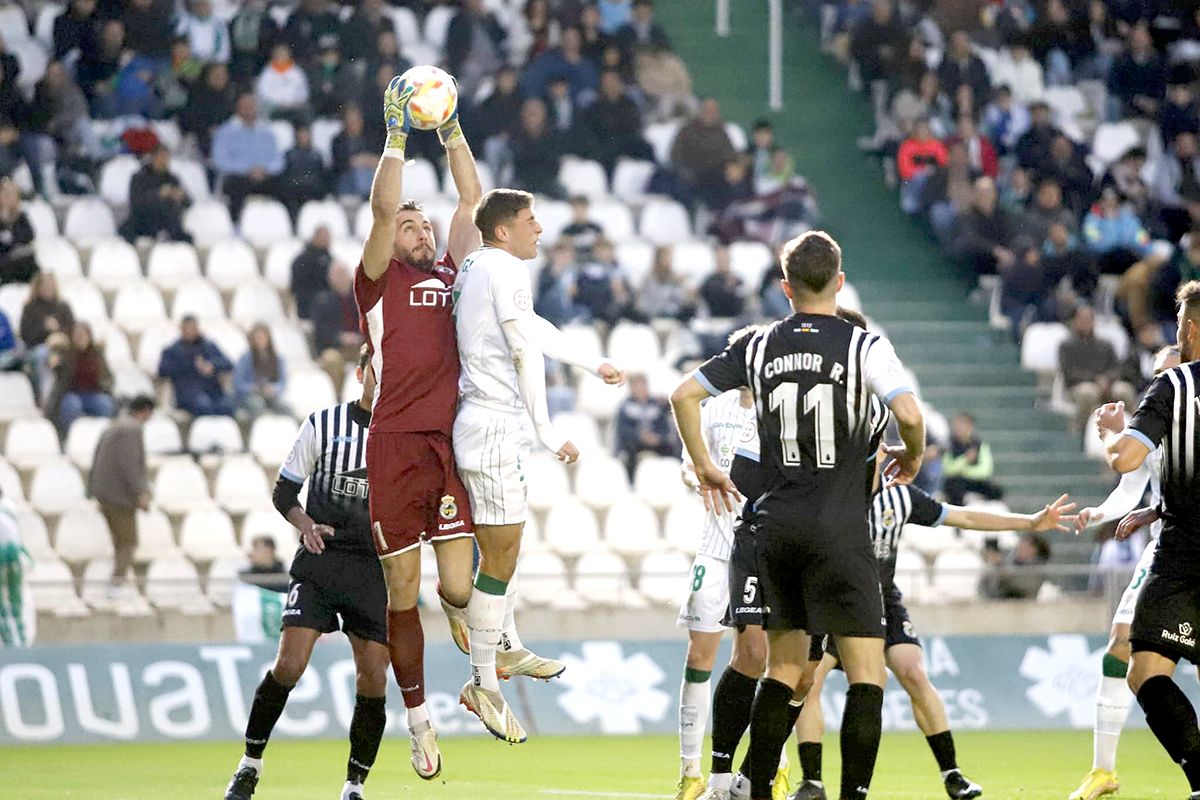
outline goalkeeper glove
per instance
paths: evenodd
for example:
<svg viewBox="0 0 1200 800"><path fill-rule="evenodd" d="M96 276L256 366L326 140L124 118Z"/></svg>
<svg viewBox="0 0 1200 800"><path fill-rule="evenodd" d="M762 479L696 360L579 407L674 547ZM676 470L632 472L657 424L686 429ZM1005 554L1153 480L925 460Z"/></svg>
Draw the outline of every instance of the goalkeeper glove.
<svg viewBox="0 0 1200 800"><path fill-rule="evenodd" d="M447 149L451 149L467 143L460 124L459 113L460 105L458 99L458 80L452 76L454 83L456 100L454 110L448 119L437 128L437 134L443 146Z"/></svg>
<svg viewBox="0 0 1200 800"><path fill-rule="evenodd" d="M392 79L384 93L384 115L387 132L385 148L385 153L389 152L403 159L407 137L412 127L412 121L408 109L408 103L415 89L398 75Z"/></svg>

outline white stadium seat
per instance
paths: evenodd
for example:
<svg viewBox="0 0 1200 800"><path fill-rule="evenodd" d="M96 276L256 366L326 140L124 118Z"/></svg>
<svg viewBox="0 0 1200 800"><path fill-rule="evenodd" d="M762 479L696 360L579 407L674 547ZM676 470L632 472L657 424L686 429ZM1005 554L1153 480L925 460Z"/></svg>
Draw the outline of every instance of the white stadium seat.
<svg viewBox="0 0 1200 800"><path fill-rule="evenodd" d="M310 240L318 227L326 227L334 239L350 237L350 230L345 209L336 200L310 200L301 207L296 221L296 237L304 241ZM410 191L411 165L406 165L404 175L404 188L407 195Z"/></svg>
<svg viewBox="0 0 1200 800"><path fill-rule="evenodd" d="M550 550L564 556L577 556L600 548L601 544L595 517L592 511L575 498L562 495L550 510L546 520L543 539Z"/></svg>
<svg viewBox="0 0 1200 800"><path fill-rule="evenodd" d="M243 448L240 428L233 418L225 416L201 416L193 419L188 436L187 449L196 454L212 452L231 453L241 452Z"/></svg>
<svg viewBox="0 0 1200 800"><path fill-rule="evenodd" d="M319 369L303 369L293 371L288 377L288 382L284 392L284 400L296 415L306 416L314 411L334 405L336 401L336 391L328 375Z"/></svg>
<svg viewBox="0 0 1200 800"><path fill-rule="evenodd" d="M404 196L423 203L437 198L441 193L440 179L437 171L433 165L425 159L418 158L406 163L404 171ZM303 238L307 238L304 234L300 234ZM335 236L344 234L339 234L335 232Z"/></svg>
<svg viewBox="0 0 1200 800"><path fill-rule="evenodd" d="M257 535L270 535L275 542L278 557L286 562L290 562L293 552L298 548L299 534L296 528L279 515L278 511L271 506L267 505L250 511L243 520L240 533L239 546L244 549L248 549L252 540Z"/></svg>
<svg viewBox="0 0 1200 800"><path fill-rule="evenodd" d="M564 595L569 589L566 567L559 556L551 552L523 552L520 561L520 595L524 601L532 605L547 605Z"/></svg>
<svg viewBox="0 0 1200 800"><path fill-rule="evenodd" d="M542 235L546 241L557 241L562 234L563 229L571 223L572 217L571 207L568 203L558 200L547 199L537 201L536 208L537 219L543 230Z"/></svg>
<svg viewBox="0 0 1200 800"><path fill-rule="evenodd" d="M48 612L59 617L85 617L91 612L76 593L72 574L67 565L56 559L40 559L25 574L25 578L35 610Z"/></svg>
<svg viewBox="0 0 1200 800"><path fill-rule="evenodd" d="M255 418L249 434L248 451L266 468L276 468L281 464L291 450L298 433L298 425L289 417L281 415L265 414ZM304 478L308 476L297 476Z"/></svg>
<svg viewBox="0 0 1200 800"><path fill-rule="evenodd" d="M634 492L658 510L667 510L679 495L686 493L686 488L680 480L680 463L678 458L659 456L651 456L640 459L635 469L634 480Z"/></svg>
<svg viewBox="0 0 1200 800"><path fill-rule="evenodd" d="M746 150L748 145L748 139L744 130L738 123L731 121L727 121L724 126L727 135L734 149L734 151L740 153Z"/></svg>
<svg viewBox="0 0 1200 800"><path fill-rule="evenodd" d="M49 61L46 49L37 40L27 39L6 43L6 50L17 59L20 71L17 80L17 87L27 96L31 96L46 73Z"/></svg>
<svg viewBox="0 0 1200 800"><path fill-rule="evenodd" d="M237 286L230 303L229 318L246 331L259 322L270 323L284 318L284 312L277 290L264 281L257 280Z"/></svg>
<svg viewBox="0 0 1200 800"><path fill-rule="evenodd" d="M241 551L237 544L233 525L228 515L220 509L210 508L189 512L184 518L180 532L180 548L183 554L194 561L205 563L220 558L237 557L241 555Z"/></svg>
<svg viewBox="0 0 1200 800"><path fill-rule="evenodd" d="M332 142L342 131L343 126L341 120L323 118L319 118L312 121L311 130L313 147L322 157L326 165L332 164ZM384 6L385 13L389 7Z"/></svg>
<svg viewBox="0 0 1200 800"><path fill-rule="evenodd" d="M445 48L450 23L456 14L453 8L441 6L434 6L426 16L424 24L424 40L429 44L435 47L440 51Z"/></svg>
<svg viewBox="0 0 1200 800"><path fill-rule="evenodd" d="M670 153L676 136L681 126L681 122L677 121L648 124L643 134L652 147L657 163L666 165L670 163Z"/></svg>
<svg viewBox="0 0 1200 800"><path fill-rule="evenodd" d="M634 217L628 205L621 201L609 200L599 200L592 205L591 216L602 228L606 238L614 242L625 241L635 238L636 234Z"/></svg>
<svg viewBox="0 0 1200 800"><path fill-rule="evenodd" d="M701 498L695 494L684 494L676 497L667 511L664 526L664 538L669 545L689 554L695 553L704 527L706 514Z"/></svg>
<svg viewBox="0 0 1200 800"><path fill-rule="evenodd" d="M56 551L61 559L70 564L82 564L97 558L110 558L113 554L112 538L105 518L96 507L86 502L82 502L63 512L59 518L56 529L55 540Z"/></svg>
<svg viewBox="0 0 1200 800"><path fill-rule="evenodd" d="M275 139L279 153L286 153L294 147L295 143L295 130L293 124L286 120L274 120L269 123Z"/></svg>
<svg viewBox="0 0 1200 800"><path fill-rule="evenodd" d="M534 511L545 511L566 495L570 494L570 486L565 466L550 453L539 450L532 453L523 464L528 504Z"/></svg>
<svg viewBox="0 0 1200 800"><path fill-rule="evenodd" d="M683 276L689 283L698 286L715 270L715 256L712 246L706 242L700 241L685 241L676 243L672 246L672 262L674 270L677 274Z"/></svg>
<svg viewBox="0 0 1200 800"><path fill-rule="evenodd" d="M271 332L275 349L278 355L286 361L290 369L295 370L300 369L312 362L308 342L298 324L286 319L279 319L270 325Z"/></svg>
<svg viewBox="0 0 1200 800"><path fill-rule="evenodd" d="M957 531L952 527L945 525L934 527L928 527L909 523L905 526L904 533L905 542L915 551L925 557L931 558L944 551L954 549L961 549L962 545Z"/></svg>
<svg viewBox="0 0 1200 800"><path fill-rule="evenodd" d="M610 606L637 605L626 565L620 557L612 553L600 551L583 554L575 567L575 576L573 588L585 602L593 605Z"/></svg>
<svg viewBox="0 0 1200 800"><path fill-rule="evenodd" d="M606 384L600 379L590 374L585 374L580 377L578 385L577 410L595 417L599 421L604 422L612 419L624 398L623 390L617 387Z"/></svg>
<svg viewBox="0 0 1200 800"><path fill-rule="evenodd" d="M199 260L194 247L186 242L157 242L150 251L147 264L147 276L150 281L162 289L167 291L176 290L191 281L200 278L201 274Z"/></svg>
<svg viewBox="0 0 1200 800"><path fill-rule="evenodd" d="M89 561L83 573L81 599L94 610L114 613L120 617L153 616L153 611L146 599L139 594L127 584L126 590L115 594L110 591L110 585L113 568L113 561L111 557L99 557Z"/></svg>
<svg viewBox="0 0 1200 800"><path fill-rule="evenodd" d="M195 245L205 247L228 239L234 236L233 223L225 203L217 200L196 201L183 214L183 228L193 236Z"/></svg>
<svg viewBox="0 0 1200 800"><path fill-rule="evenodd" d="M227 319L213 319L205 322L202 328L204 336L212 341L231 362L236 363L249 349L248 335Z"/></svg>
<svg viewBox="0 0 1200 800"><path fill-rule="evenodd" d="M638 587L641 593L652 602L679 606L687 592L687 580L691 566L691 560L686 556L676 551L655 551L647 554L640 563Z"/></svg>
<svg viewBox="0 0 1200 800"><path fill-rule="evenodd" d="M926 563L921 554L913 550L900 547L897 552L895 578L896 585L902 592L906 600L910 602L920 602L928 592L928 583ZM906 537L910 531L905 530Z"/></svg>
<svg viewBox="0 0 1200 800"><path fill-rule="evenodd" d="M61 295L69 305L76 320L91 323L94 329L98 323L105 323L108 319L108 314L104 297L100 289L94 284L86 279L80 278L64 278L60 283L60 289Z"/></svg>
<svg viewBox="0 0 1200 800"><path fill-rule="evenodd" d="M77 468L67 460L62 459L55 461L45 462L38 466L33 476L29 492L30 503L37 510L45 514L60 514L69 509L82 505L85 499L85 488L83 480Z"/></svg>
<svg viewBox="0 0 1200 800"><path fill-rule="evenodd" d="M245 555L240 555L221 557L213 560L209 566L207 574L206 592L209 599L214 605L223 608L231 607L234 588L239 581L238 574L247 567L248 561Z"/></svg>
<svg viewBox="0 0 1200 800"><path fill-rule="evenodd" d="M262 469L252 457L247 454L225 458L219 468L214 481L214 498L221 507L233 513L244 513L271 502L270 490Z"/></svg>
<svg viewBox="0 0 1200 800"><path fill-rule="evenodd" d="M1141 137L1133 123L1128 121L1102 122L1094 131L1090 156L1100 167L1104 168L1118 160L1129 149L1141 144Z"/></svg>
<svg viewBox="0 0 1200 800"><path fill-rule="evenodd" d="M19 5L14 4L0 7L0 34L3 38L6 45L11 45L28 40L30 36L29 26L25 13Z"/></svg>
<svg viewBox="0 0 1200 800"><path fill-rule="evenodd" d="M305 243L298 239L276 242L268 248L264 261L263 273L267 282L278 289L290 290L292 263L304 248ZM369 211L369 204L363 204L367 206Z"/></svg>
<svg viewBox="0 0 1200 800"><path fill-rule="evenodd" d="M629 496L612 505L607 514L604 529L604 540L608 547L619 555L626 557L638 557L661 548L662 542L658 534L658 519L653 509L643 501L633 496Z"/></svg>
<svg viewBox="0 0 1200 800"><path fill-rule="evenodd" d="M9 424L6 434L5 455L8 461L20 469L30 470L44 463L60 460L59 436L54 426L49 420L42 418L17 419Z"/></svg>
<svg viewBox="0 0 1200 800"><path fill-rule="evenodd" d="M617 261L623 273L635 291L641 287L653 268L655 252L655 246L645 241L634 238L617 241L615 251Z"/></svg>
<svg viewBox="0 0 1200 800"><path fill-rule="evenodd" d="M183 444L179 429L174 420L165 414L160 413L152 416L143 426L143 438L145 450L148 456L156 456L173 455L181 453L183 449Z"/></svg>
<svg viewBox="0 0 1200 800"><path fill-rule="evenodd" d="M178 158L173 158L169 170L179 179L183 189L188 195L193 203L207 201L211 198L211 192L206 171L204 165L194 160Z"/></svg>
<svg viewBox="0 0 1200 800"><path fill-rule="evenodd" d="M35 37L47 50L52 50L54 46L53 37L53 30L55 21L66 9L65 4L55 3L47 3L41 7L37 15L34 28Z"/></svg>
<svg viewBox="0 0 1200 800"><path fill-rule="evenodd" d="M578 412L561 412L553 417L553 421L556 428L560 433L568 438L579 450L581 454L599 451L602 445L597 424L593 418Z"/></svg>
<svg viewBox="0 0 1200 800"><path fill-rule="evenodd" d="M978 583L984 566L980 554L967 550L951 550L940 553L934 561L931 591L938 597L951 600L969 600L978 597Z"/></svg>
<svg viewBox="0 0 1200 800"><path fill-rule="evenodd" d="M30 284L18 283L9 283L0 286L0 310L8 317L10 325L15 333L19 329L24 307L28 299L30 291Z"/></svg>
<svg viewBox="0 0 1200 800"><path fill-rule="evenodd" d="M138 541L133 560L140 565L158 558L174 555L178 552L168 517L160 509L152 508L145 511L141 510L137 512Z"/></svg>
<svg viewBox="0 0 1200 800"><path fill-rule="evenodd" d="M126 283L118 289L113 304L111 317L113 322L129 333L144 334L153 328L167 325L166 309L160 290L148 281L141 280L134 282ZM155 370L158 364L156 358L154 365Z"/></svg>
<svg viewBox="0 0 1200 800"><path fill-rule="evenodd" d="M152 379L135 362L112 364L110 368L113 374L113 395L118 398L131 398L141 394L154 395L155 388Z"/></svg>
<svg viewBox="0 0 1200 800"><path fill-rule="evenodd" d="M260 198L251 198L243 207L239 221L239 228L244 238L257 248L265 248L277 242L293 238L292 223L286 208L280 201Z"/></svg>
<svg viewBox="0 0 1200 800"><path fill-rule="evenodd" d="M649 372L656 366L661 357L659 338L652 328L648 325L622 321L613 327L608 337L607 354L615 363L628 372Z"/></svg>
<svg viewBox="0 0 1200 800"><path fill-rule="evenodd" d="M483 192L487 192L496 187L495 179L491 169L485 161L481 161L476 164L480 183ZM458 192L448 167L442 172L443 195L456 203L458 197ZM406 173L406 184L407 182L407 171ZM443 235L445 230L443 227Z"/></svg>
<svg viewBox="0 0 1200 800"><path fill-rule="evenodd" d="M162 351L180 337L178 327L162 319L146 327L139 339L136 359L137 365L150 376L157 376Z"/></svg>
<svg viewBox="0 0 1200 800"><path fill-rule="evenodd" d="M215 243L210 250L206 260L205 275L212 284L222 291L232 291L242 284L259 280L258 262L254 250L244 241L237 238Z"/></svg>
<svg viewBox="0 0 1200 800"><path fill-rule="evenodd" d="M776 266L775 257L770 247L761 242L753 241L736 241L729 245L731 268L734 273L741 277L746 288L756 294L761 283L763 274Z"/></svg>
<svg viewBox="0 0 1200 800"><path fill-rule="evenodd" d="M80 257L72 241L66 238L48 238L34 240L35 258L42 271L51 273L59 277L77 277L83 274Z"/></svg>
<svg viewBox="0 0 1200 800"><path fill-rule="evenodd" d="M662 198L650 199L644 206L639 217L638 229L641 237L654 244L667 245L685 241L691 238L691 223L686 209L676 201Z"/></svg>
<svg viewBox="0 0 1200 800"><path fill-rule="evenodd" d="M26 202L23 207L34 231L36 239L57 237L59 233L58 222L51 204L39 198L35 198Z"/></svg>
<svg viewBox="0 0 1200 800"><path fill-rule="evenodd" d="M616 502L625 500L630 491L628 476L623 464L612 456L604 453L593 453L581 459L575 470L575 495L588 506L597 509L608 509Z"/></svg>
<svg viewBox="0 0 1200 800"><path fill-rule="evenodd" d="M15 502L21 502L25 497L20 476L16 468L4 458L0 458L0 496Z"/></svg>
<svg viewBox="0 0 1200 800"><path fill-rule="evenodd" d="M178 323L187 315L195 317L200 321L202 329L211 321L224 319L225 313L223 301L217 289L205 279L197 277L180 285L176 289L171 311L171 320Z"/></svg>
<svg viewBox="0 0 1200 800"><path fill-rule="evenodd" d="M1021 366L1024 370L1042 373L1057 373L1059 365L1059 347L1070 336L1070 332L1066 326L1060 323L1033 323L1027 328L1021 343Z"/></svg>
<svg viewBox="0 0 1200 800"><path fill-rule="evenodd" d="M602 166L596 161L571 157L567 157L562 160L558 175L558 181L571 196L582 195L593 201L607 197L608 193L607 176Z"/></svg>
<svg viewBox="0 0 1200 800"><path fill-rule="evenodd" d="M112 212L107 203L97 197L83 197L74 201L68 209L64 222L63 231L66 238L79 243L89 243L117 235L116 223Z"/></svg>
<svg viewBox="0 0 1200 800"><path fill-rule="evenodd" d="M34 398L33 390L28 378L24 374L8 372L0 374L0 420L9 420L32 416L38 416L40 412Z"/></svg>
<svg viewBox="0 0 1200 800"><path fill-rule="evenodd" d="M146 585L146 597L154 606L164 609L177 609L186 613L194 613L205 614L211 612L211 605L200 589L198 574L196 568L191 561L182 556L170 556L154 560L148 567Z"/></svg>
<svg viewBox="0 0 1200 800"><path fill-rule="evenodd" d="M169 514L183 514L189 511L210 507L212 503L209 493L207 480L202 469L189 457L171 457L162 462L155 477L153 488L154 501L156 505Z"/></svg>
<svg viewBox="0 0 1200 800"><path fill-rule="evenodd" d="M115 291L127 282L140 280L142 276L141 265L137 250L123 239L116 238L98 241L90 253L88 265L88 276L93 283L101 289L107 291Z"/></svg>
<svg viewBox="0 0 1200 800"><path fill-rule="evenodd" d="M33 510L28 508L19 507L14 510L14 517L21 535L21 544L35 561L43 559L58 559L50 543L48 531L43 518Z"/></svg>
<svg viewBox="0 0 1200 800"><path fill-rule="evenodd" d="M645 190L656 168L655 164L649 161L621 158L617 161L612 180L612 194L624 202L636 204L643 202L645 198Z"/></svg>
<svg viewBox="0 0 1200 800"><path fill-rule="evenodd" d="M141 163L137 157L125 154L121 154L113 157L106 161L100 173L99 182L99 194L110 206L122 208L128 206L130 201L130 186L132 177L141 169Z"/></svg>

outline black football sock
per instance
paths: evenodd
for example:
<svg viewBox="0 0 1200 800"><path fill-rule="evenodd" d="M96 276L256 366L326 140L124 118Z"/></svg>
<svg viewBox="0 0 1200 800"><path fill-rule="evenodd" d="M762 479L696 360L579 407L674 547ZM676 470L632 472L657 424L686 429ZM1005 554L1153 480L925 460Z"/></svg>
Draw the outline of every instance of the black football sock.
<svg viewBox="0 0 1200 800"><path fill-rule="evenodd" d="M784 738L784 743L790 735L803 709L803 703L797 703L792 699L788 705L788 711L786 721L786 734ZM739 772L748 778L750 774L750 754L748 749L745 754Z"/></svg>
<svg viewBox="0 0 1200 800"><path fill-rule="evenodd" d="M872 684L856 683L850 685L847 693L840 737L842 759L841 800L849 800L865 798L871 783L881 737L883 688Z"/></svg>
<svg viewBox="0 0 1200 800"><path fill-rule="evenodd" d="M926 737L928 743L935 757L941 772L946 773L958 768L956 760L955 747L951 731L946 731Z"/></svg>
<svg viewBox="0 0 1200 800"><path fill-rule="evenodd" d="M1192 791L1200 790L1200 729L1197 724L1197 715L1188 698L1169 676L1157 675L1145 681L1137 694L1137 699L1145 714L1147 723L1173 761L1182 766Z"/></svg>
<svg viewBox="0 0 1200 800"><path fill-rule="evenodd" d="M347 781L354 783L363 783L366 779L377 755L386 723L386 697L367 697L358 694L349 731L350 753L347 765Z"/></svg>
<svg viewBox="0 0 1200 800"><path fill-rule="evenodd" d="M285 706L292 687L284 686L275 679L272 672L268 671L256 689L245 732L245 756L256 759L261 758L273 729Z"/></svg>
<svg viewBox="0 0 1200 800"><path fill-rule="evenodd" d="M750 726L749 777L751 781L751 799L756 800L771 798L771 784L776 774L781 752L789 733L787 726L788 714L788 703L793 695L793 688L770 678L760 680L753 702Z"/></svg>
<svg viewBox="0 0 1200 800"><path fill-rule="evenodd" d="M712 704L712 745L711 772L719 774L731 772L733 755L750 722L751 709L758 681L728 666L721 675L714 692Z"/></svg>
<svg viewBox="0 0 1200 800"><path fill-rule="evenodd" d="M822 781L822 742L798 742L798 753L804 779L818 782Z"/></svg>

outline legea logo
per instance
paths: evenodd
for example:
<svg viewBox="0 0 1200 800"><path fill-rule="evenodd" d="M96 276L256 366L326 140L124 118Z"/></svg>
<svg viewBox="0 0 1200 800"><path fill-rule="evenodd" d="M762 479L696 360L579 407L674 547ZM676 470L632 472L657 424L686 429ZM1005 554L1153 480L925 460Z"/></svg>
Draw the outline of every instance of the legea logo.
<svg viewBox="0 0 1200 800"><path fill-rule="evenodd" d="M639 652L625 656L620 643L613 641L594 641L581 644L581 655L565 654L560 659L568 666L560 681L567 688L557 699L558 704L575 722L583 724L598 721L601 731L606 734L634 734L641 732L643 720L653 723L662 720L670 707L671 696L657 687L665 677L661 668L645 653Z"/></svg>
<svg viewBox="0 0 1200 800"><path fill-rule="evenodd" d="M1059 634L1048 637L1048 649L1032 646L1026 651L1019 668L1020 675L1036 683L1025 691L1026 696L1046 717L1057 717L1066 710L1072 727L1084 728L1092 726L1095 710L1095 693L1100 672L1099 665L1104 649L1090 651L1086 636L1079 634Z"/></svg>

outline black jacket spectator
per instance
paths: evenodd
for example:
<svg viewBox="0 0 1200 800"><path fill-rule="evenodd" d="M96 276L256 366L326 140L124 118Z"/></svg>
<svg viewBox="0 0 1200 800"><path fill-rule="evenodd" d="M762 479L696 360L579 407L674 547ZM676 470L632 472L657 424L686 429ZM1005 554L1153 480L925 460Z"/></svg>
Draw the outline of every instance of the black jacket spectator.
<svg viewBox="0 0 1200 800"><path fill-rule="evenodd" d="M309 91L309 103L315 117L340 117L346 103L353 102L360 92L360 81L352 66L343 62L342 57L337 49L330 48L322 50L313 66L307 72Z"/></svg>
<svg viewBox="0 0 1200 800"><path fill-rule="evenodd" d="M671 456L679 453L669 405L665 399L651 397L646 377L640 373L629 377L629 397L623 401L617 412L615 430L615 448L617 456L623 460L632 481L639 456L643 453Z"/></svg>
<svg viewBox="0 0 1200 800"><path fill-rule="evenodd" d="M632 18L618 29L614 38L619 47L624 51L628 52L637 48L648 48L658 50L670 50L670 44L665 31L653 20L653 3L635 0L633 4Z"/></svg>
<svg viewBox="0 0 1200 800"><path fill-rule="evenodd" d="M93 7L85 13L80 2L73 0L69 8L55 19L53 29L53 60L60 60L69 53L76 50L83 52L89 45L95 34L96 16L94 12L94 3L89 3Z"/></svg>
<svg viewBox="0 0 1200 800"><path fill-rule="evenodd" d="M262 0L244 3L242 8L234 17L229 26L231 49L230 71L240 80L247 80L260 73L268 58L273 45L282 37L278 26L267 10L267 3Z"/></svg>
<svg viewBox="0 0 1200 800"><path fill-rule="evenodd" d="M492 72L504 62L504 52L506 33L493 14L486 11L481 0L466 0L461 11L452 18L448 27L445 47L447 66L450 73L456 76L466 76L468 85Z"/></svg>
<svg viewBox="0 0 1200 800"><path fill-rule="evenodd" d="M31 283L30 296L22 311L20 326L20 338L27 348L33 348L43 344L52 333L61 332L65 334L72 329L75 320L69 305L59 296L57 282L52 273L40 273L34 277Z"/></svg>
<svg viewBox="0 0 1200 800"><path fill-rule="evenodd" d="M908 35L891 2L878 2L873 5L871 16L861 22L851 34L850 53L859 66L863 82L888 78L892 68L904 53Z"/></svg>
<svg viewBox="0 0 1200 800"><path fill-rule="evenodd" d="M583 145L592 157L599 161L611 175L618 158L622 156L636 159L653 160L653 151L642 135L642 125L640 109L627 92L624 82L617 70L606 70L602 73L599 97L579 117L579 127L589 140Z"/></svg>
<svg viewBox="0 0 1200 800"><path fill-rule="evenodd" d="M297 216L300 208L306 201L322 199L330 193L331 185L329 174L321 154L313 148L311 130L306 126L297 127L295 146L285 154L285 166L279 177L280 186L284 201L293 217Z"/></svg>
<svg viewBox="0 0 1200 800"><path fill-rule="evenodd" d="M496 135L512 135L518 128L523 97L518 87L517 74L512 68L506 67L497 74L493 91L473 109L463 111L470 122L469 127L473 139L484 141Z"/></svg>
<svg viewBox="0 0 1200 800"><path fill-rule="evenodd" d="M190 200L179 179L169 170L170 154L165 146L160 145L153 153L149 162L133 176L130 186L130 215L121 228L122 235L131 242L142 236L155 238L161 235L173 241L191 241L191 236L182 228L182 215Z"/></svg>
<svg viewBox="0 0 1200 800"><path fill-rule="evenodd" d="M742 279L731 271L728 248L720 247L716 253L716 270L705 279L700 288L700 295L712 317L723 318L736 318L742 315L745 303L742 291Z"/></svg>
<svg viewBox="0 0 1200 800"><path fill-rule="evenodd" d="M126 45L136 53L156 58L165 58L169 55L171 44L174 40L175 4L173 0L135 0L127 4L122 16L126 29Z"/></svg>
<svg viewBox="0 0 1200 800"><path fill-rule="evenodd" d="M971 208L956 220L952 247L955 253L967 260L977 274L990 274L1012 265L1014 256L1010 248L1018 233L1018 222L998 204L995 185L991 178L981 177L976 182Z"/></svg>
<svg viewBox="0 0 1200 800"><path fill-rule="evenodd" d="M990 94L991 83L987 70L981 59L972 52L970 39L966 31L956 31L951 37L950 46L938 70L939 86L950 96L955 96L958 86L965 84L972 88L974 101L977 107L981 107Z"/></svg>
<svg viewBox="0 0 1200 800"><path fill-rule="evenodd" d="M521 126L511 142L515 185L528 191L553 197L560 197L564 194L557 178L565 146L561 135L547 125L545 105L540 99L533 98L525 101L521 113Z"/></svg>
<svg viewBox="0 0 1200 800"><path fill-rule="evenodd" d="M94 106L97 97L111 93L110 81L114 79L121 67L126 45L125 25L119 20L109 20L102 25L98 36L86 41L76 68L76 81Z"/></svg>
<svg viewBox="0 0 1200 800"><path fill-rule="evenodd" d="M28 283L38 269L34 251L34 232L28 217L20 208L19 196L15 184L7 180L0 184L0 285L7 283Z"/></svg>
<svg viewBox="0 0 1200 800"><path fill-rule="evenodd" d="M1154 51L1149 32L1144 24L1138 24L1131 30L1129 40L1129 50L1114 63L1109 73L1107 84L1110 95L1121 103L1121 113L1126 116L1143 116L1155 118L1166 89L1166 65L1163 59Z"/></svg>
<svg viewBox="0 0 1200 800"><path fill-rule="evenodd" d="M1056 181L1062 188L1063 202L1078 214L1083 212L1093 200L1094 175L1085 160L1083 148L1079 147L1064 134L1059 133L1052 141L1049 154L1041 165L1040 174L1043 178Z"/></svg>
<svg viewBox="0 0 1200 800"><path fill-rule="evenodd" d="M355 62L366 58L370 50L378 40L381 33L394 31L391 21L382 10L385 6L383 0L362 0L349 18L343 23L340 34L341 51L347 62Z"/></svg>
<svg viewBox="0 0 1200 800"><path fill-rule="evenodd" d="M1049 107L1038 101L1030 106L1030 128L1017 140L1015 151L1019 165L1029 170L1038 171L1049 157L1052 144L1055 138L1061 134L1060 130L1052 124Z"/></svg>
<svg viewBox="0 0 1200 800"><path fill-rule="evenodd" d="M302 65L307 65L320 49L331 45L336 47L339 43L340 25L337 16L330 10L328 0L303 0L299 7L289 16L282 33L283 40L289 44L297 62Z"/></svg>
<svg viewBox="0 0 1200 800"><path fill-rule="evenodd" d="M217 128L233 115L236 102L236 91L230 80L229 70L225 65L213 63L206 66L201 78L191 90L188 104L179 115L179 124L183 131L197 136L202 152L209 152L213 134Z"/></svg>
<svg viewBox="0 0 1200 800"><path fill-rule="evenodd" d="M20 73L20 67L16 58L9 53L1 53L0 58L0 119L3 123L17 127L23 126L26 120L27 108L17 83Z"/></svg>
<svg viewBox="0 0 1200 800"><path fill-rule="evenodd" d="M312 238L292 263L289 289L295 298L298 316L302 319L313 320L314 304L318 296L329 287L329 271L332 261L330 250L331 236L329 230L323 226L316 229Z"/></svg>
<svg viewBox="0 0 1200 800"><path fill-rule="evenodd" d="M177 407L195 416L212 415L233 416L233 407L220 378L232 371L233 365L215 344L201 335L195 317L185 316L181 322L181 338L162 352L157 375L172 382Z"/></svg>
<svg viewBox="0 0 1200 800"><path fill-rule="evenodd" d="M328 287L313 300L311 311L311 319L314 327L313 344L314 357L318 357L327 350L339 350L343 345L343 334L354 334L359 332L359 313L352 286L343 293Z"/></svg>

